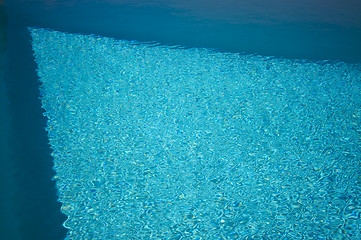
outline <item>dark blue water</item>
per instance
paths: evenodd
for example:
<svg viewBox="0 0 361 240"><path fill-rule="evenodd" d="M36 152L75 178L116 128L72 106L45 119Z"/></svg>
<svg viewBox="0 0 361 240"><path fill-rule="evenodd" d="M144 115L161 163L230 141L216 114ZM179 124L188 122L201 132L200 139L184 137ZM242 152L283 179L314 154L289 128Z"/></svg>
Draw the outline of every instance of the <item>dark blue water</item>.
<svg viewBox="0 0 361 240"><path fill-rule="evenodd" d="M44 129L46 122L42 115L42 111L39 99L39 84L36 75L28 33L21 27L12 27L14 22L9 14L9 23L7 31L6 71L1 81L5 81L2 91L6 93L7 101L0 114L8 120L6 126L2 120L3 129L2 138L1 173L2 177L1 182L0 239L61 239L65 238L66 230L61 226L66 217L59 212L60 205L57 201L57 191L55 187L55 183L51 180L54 173L52 169L53 165L46 133Z"/></svg>
<svg viewBox="0 0 361 240"><path fill-rule="evenodd" d="M361 9L361 3L352 0L342 1L334 0L325 4L321 1L312 1L304 0L292 5L286 1L281 0L271 4L261 0L248 5L229 0L221 3L198 0L194 1L125 1L116 0L100 1L28 1L18 4L9 2L11 13L17 20L31 26L47 27L67 32L94 34L122 39L144 41L155 41L167 44L177 44L190 47L205 47L230 52L243 52L249 54L257 54L282 57L330 60L338 60L352 62L361 60L361 49L359 45L361 41L361 14L355 9Z"/></svg>
<svg viewBox="0 0 361 240"><path fill-rule="evenodd" d="M64 239L67 230L61 226L66 217L60 211L55 183L51 180L54 174L50 148L45 130L46 123L39 98L39 84L30 43L30 37L27 27L43 27L68 32L100 35L121 39L143 41L153 41L171 45L176 44L187 47L201 47L212 48L224 52L237 52L270 56L316 60L355 62L361 62L361 24L360 3L352 0L344 1L303 1L291 4L284 1L276 1L271 4L260 0L248 5L237 1L184 1L132 1L131 5L127 1L115 0L99 1L93 0L85 1L48 1L14 0L1 3L2 53L3 63L1 70L1 146L1 170L0 239Z"/></svg>

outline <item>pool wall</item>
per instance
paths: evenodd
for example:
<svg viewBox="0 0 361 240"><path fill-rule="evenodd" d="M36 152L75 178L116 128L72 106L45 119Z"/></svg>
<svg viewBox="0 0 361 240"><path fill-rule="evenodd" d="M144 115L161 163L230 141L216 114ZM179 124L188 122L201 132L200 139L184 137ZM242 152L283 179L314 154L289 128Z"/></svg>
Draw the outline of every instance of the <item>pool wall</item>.
<svg viewBox="0 0 361 240"><path fill-rule="evenodd" d="M0 210L2 214L0 218L0 239L28 239L41 240L58 239L64 239L67 230L61 225L67 218L60 213L60 204L57 200L57 190L52 179L54 174L50 148L48 142L48 138L45 130L46 122L39 98L39 82L35 72L36 66L30 44L30 37L24 24L9 13L7 32L7 44L5 64L1 70L1 92L2 96L1 111L2 126L1 139L2 143L1 164L1 191Z"/></svg>

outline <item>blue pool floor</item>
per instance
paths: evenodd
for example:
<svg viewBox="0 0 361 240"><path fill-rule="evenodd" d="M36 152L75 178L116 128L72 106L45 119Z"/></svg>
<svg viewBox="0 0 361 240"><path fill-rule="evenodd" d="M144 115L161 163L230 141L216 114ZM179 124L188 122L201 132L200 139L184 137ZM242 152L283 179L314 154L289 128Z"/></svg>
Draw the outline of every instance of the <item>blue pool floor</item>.
<svg viewBox="0 0 361 240"><path fill-rule="evenodd" d="M45 29L32 28L30 33L41 86L41 102L48 119L47 130L51 146L62 211L68 218L64 224L69 230L67 239L251 239L360 239L361 187L360 163L361 105L361 65L338 62L315 62L216 52L206 49L175 47L110 39L105 37L71 34Z"/></svg>

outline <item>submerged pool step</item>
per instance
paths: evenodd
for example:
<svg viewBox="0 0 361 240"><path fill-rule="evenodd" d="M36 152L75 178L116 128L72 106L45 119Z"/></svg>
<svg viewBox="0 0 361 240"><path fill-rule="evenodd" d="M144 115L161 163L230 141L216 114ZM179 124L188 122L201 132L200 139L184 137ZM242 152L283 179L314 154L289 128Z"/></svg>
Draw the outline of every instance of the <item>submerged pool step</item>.
<svg viewBox="0 0 361 240"><path fill-rule="evenodd" d="M64 224L69 230L68 239L239 239L254 236L276 239L282 236L294 239L310 239L314 237L347 238L360 238L356 222L360 207L361 180L359 176L359 142L361 110L360 94L361 80L361 66L353 64L302 61L233 54L220 53L204 49L186 49L132 42L100 37L71 34L45 29L31 28L33 48L41 86L41 99L48 121L47 131L52 149L62 210L69 218Z"/></svg>

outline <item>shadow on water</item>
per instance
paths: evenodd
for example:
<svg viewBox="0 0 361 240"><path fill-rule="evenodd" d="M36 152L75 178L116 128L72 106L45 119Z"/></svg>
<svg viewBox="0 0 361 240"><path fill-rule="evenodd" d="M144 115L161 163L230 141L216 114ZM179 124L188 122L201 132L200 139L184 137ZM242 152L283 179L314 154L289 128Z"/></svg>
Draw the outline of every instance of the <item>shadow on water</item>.
<svg viewBox="0 0 361 240"><path fill-rule="evenodd" d="M66 235L66 230L62 225L66 217L60 213L60 204L57 200L57 193L55 182L51 180L54 175L51 153L45 129L46 121L42 114L39 97L39 83L35 72L36 66L33 60L30 43L30 38L25 27L9 28L4 2L0 0L0 106L0 239L19 240L25 239L44 240L64 239Z"/></svg>

